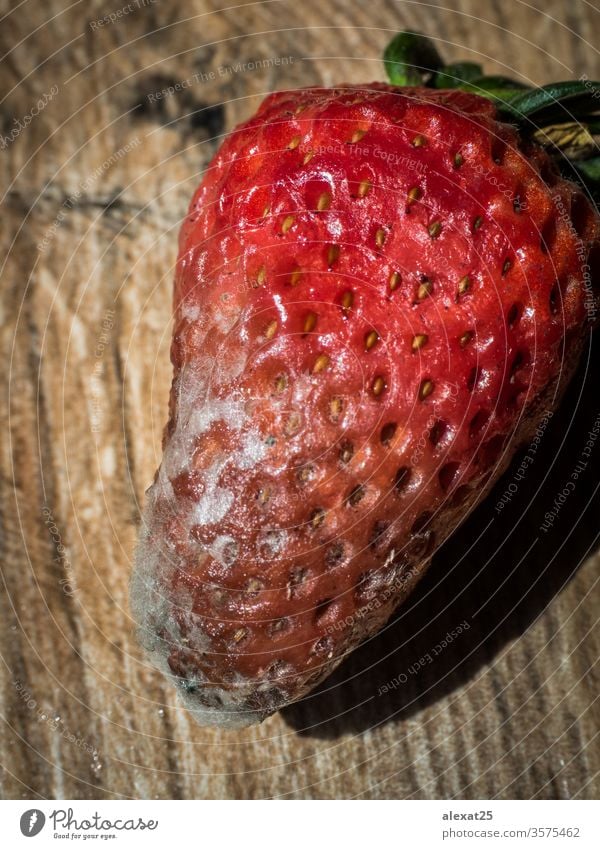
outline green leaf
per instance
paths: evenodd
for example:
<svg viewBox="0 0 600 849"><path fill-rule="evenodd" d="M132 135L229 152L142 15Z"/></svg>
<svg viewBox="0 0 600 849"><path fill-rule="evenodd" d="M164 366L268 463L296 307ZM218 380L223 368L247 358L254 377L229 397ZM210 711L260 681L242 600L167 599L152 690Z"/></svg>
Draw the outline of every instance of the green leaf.
<svg viewBox="0 0 600 849"><path fill-rule="evenodd" d="M393 85L404 86L416 86L423 85L442 65L442 61L437 50L431 41L422 34L411 32L401 32L395 36L385 49L384 56L384 63L387 75Z"/></svg>
<svg viewBox="0 0 600 849"><path fill-rule="evenodd" d="M522 84L508 78L500 76L482 76L471 81L460 87L461 89L498 101L501 105L511 103L513 99L522 95L527 92L527 87Z"/></svg>
<svg viewBox="0 0 600 849"><path fill-rule="evenodd" d="M574 110L580 110L583 105L589 113L598 107L598 92L600 92L600 83L587 80L576 80L549 84L540 88L527 91L511 99L509 107L512 114L521 117L531 117L536 116L536 120L542 115L559 113L565 121L570 117L576 117Z"/></svg>
<svg viewBox="0 0 600 849"><path fill-rule="evenodd" d="M600 156L585 161L574 163L576 170L582 174L587 181L591 181L598 184L600 187Z"/></svg>
<svg viewBox="0 0 600 849"><path fill-rule="evenodd" d="M600 115L590 115L580 119L585 122L586 126L589 132L594 136L600 135Z"/></svg>
<svg viewBox="0 0 600 849"><path fill-rule="evenodd" d="M519 96L526 93L531 90L528 86L512 79L498 75L483 75L470 81L473 86L479 87L487 91L496 90L501 91L508 90L515 91Z"/></svg>
<svg viewBox="0 0 600 849"><path fill-rule="evenodd" d="M600 207L600 157L595 157L586 161L574 162L564 158L558 162L561 173L568 179L577 181L589 195L596 205L596 207Z"/></svg>
<svg viewBox="0 0 600 849"><path fill-rule="evenodd" d="M446 65L435 75L434 86L440 89L449 89L460 88L463 84L479 77L483 76L483 71L480 65L470 62L457 62Z"/></svg>

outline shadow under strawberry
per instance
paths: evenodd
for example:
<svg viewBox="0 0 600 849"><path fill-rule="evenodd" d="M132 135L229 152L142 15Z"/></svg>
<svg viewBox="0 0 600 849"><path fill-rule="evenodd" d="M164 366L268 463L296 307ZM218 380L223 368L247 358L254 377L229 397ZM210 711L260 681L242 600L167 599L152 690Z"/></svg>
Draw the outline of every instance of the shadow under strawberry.
<svg viewBox="0 0 600 849"><path fill-rule="evenodd" d="M487 498L438 552L418 588L383 631L352 653L328 679L307 697L281 711L286 723L303 735L332 739L347 732L360 732L391 721L401 721L473 680L484 665L490 663L510 641L522 635L575 575L578 569L599 546L600 482L600 401L596 389L600 372L600 346L591 337L577 372L558 411L550 418L531 461L526 459L527 447L521 451ZM498 681L498 691L511 682Z"/></svg>

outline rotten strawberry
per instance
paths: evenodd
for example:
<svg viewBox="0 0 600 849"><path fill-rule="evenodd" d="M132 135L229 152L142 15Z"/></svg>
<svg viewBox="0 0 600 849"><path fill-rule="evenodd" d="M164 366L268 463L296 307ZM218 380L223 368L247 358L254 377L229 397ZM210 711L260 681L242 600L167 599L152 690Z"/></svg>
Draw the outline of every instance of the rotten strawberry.
<svg viewBox="0 0 600 849"><path fill-rule="evenodd" d="M181 231L176 278L172 356L174 375L162 464L149 491L134 579L133 607L144 643L176 682L201 722L228 725L254 723L313 688L360 642L377 631L412 590L436 550L502 472L518 446L534 432L541 415L554 407L575 367L597 306L592 280L598 256L599 220L583 189L561 177L551 151L519 127L517 102L536 94L472 78L461 86L451 68L434 63L418 85L375 84L277 93L267 97L256 115L226 138L197 191ZM403 83L404 58L387 54L394 83Z"/></svg>

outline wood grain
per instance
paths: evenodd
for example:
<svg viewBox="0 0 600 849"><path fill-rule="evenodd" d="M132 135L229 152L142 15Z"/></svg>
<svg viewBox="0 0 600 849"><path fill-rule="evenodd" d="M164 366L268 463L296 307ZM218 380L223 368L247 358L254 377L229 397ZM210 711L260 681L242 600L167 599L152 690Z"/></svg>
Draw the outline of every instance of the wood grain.
<svg viewBox="0 0 600 849"><path fill-rule="evenodd" d="M457 0L450 9L436 2L265 1L236 7L219 2L141 2L113 23L92 25L122 4L29 2L14 7L1 2L1 122L4 138L55 85L58 91L2 151L2 265L3 435L0 488L2 546L0 739L1 793L4 798L264 798L587 798L597 796L599 704L597 601L600 445L547 533L539 527L575 466L598 416L598 343L591 345L560 415L546 428L536 461L508 505L494 509L517 467L442 551L421 588L385 631L354 654L316 694L256 728L233 733L196 727L134 640L126 590L141 504L159 458L168 389L171 282L177 230L189 198L222 134L251 113L271 88L382 78L379 56L392 31L409 27L435 35L447 58L477 59L491 72L511 73L534 83L575 76L599 77L597 9L588 3ZM434 647L465 619L470 626L429 663ZM292 56L293 61L237 71L233 65ZM148 95L191 79L162 100Z"/></svg>

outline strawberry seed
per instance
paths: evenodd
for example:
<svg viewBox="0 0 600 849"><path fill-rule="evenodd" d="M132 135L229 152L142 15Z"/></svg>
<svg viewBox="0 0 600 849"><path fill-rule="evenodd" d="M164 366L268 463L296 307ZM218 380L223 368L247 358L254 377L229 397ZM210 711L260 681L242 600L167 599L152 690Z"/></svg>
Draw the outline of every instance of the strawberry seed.
<svg viewBox="0 0 600 849"><path fill-rule="evenodd" d="M303 329L304 333L308 333L313 331L316 326L317 322L317 314L313 312L309 312L306 316L304 320Z"/></svg>
<svg viewBox="0 0 600 849"><path fill-rule="evenodd" d="M316 471L314 465L310 463L307 463L298 470L297 474L297 478L300 484L304 484L311 480L315 475Z"/></svg>
<svg viewBox="0 0 600 849"><path fill-rule="evenodd" d="M330 402L330 417L334 422L338 421L341 414L343 408L343 404L342 399L338 397L333 397Z"/></svg>
<svg viewBox="0 0 600 849"><path fill-rule="evenodd" d="M313 366L312 373L314 374L318 374L325 370L328 366L330 362L330 358L326 354L322 353L317 357Z"/></svg>
<svg viewBox="0 0 600 849"><path fill-rule="evenodd" d="M439 220L435 220L429 225L428 230L430 237L434 239L438 238L442 230L442 225Z"/></svg>
<svg viewBox="0 0 600 849"><path fill-rule="evenodd" d="M339 564L344 559L344 547L341 542L337 541L328 548L325 555L325 565L330 568Z"/></svg>
<svg viewBox="0 0 600 849"><path fill-rule="evenodd" d="M324 191L319 197L317 203L317 211L324 211L330 208L332 198L330 193Z"/></svg>
<svg viewBox="0 0 600 849"><path fill-rule="evenodd" d="M520 315L521 309L520 304L514 303L511 307L507 315L507 322L508 326L512 328L517 322Z"/></svg>
<svg viewBox="0 0 600 849"><path fill-rule="evenodd" d="M362 485L357 485L349 494L347 498L347 502L350 506L354 506L358 505L363 498L365 494L365 487Z"/></svg>
<svg viewBox="0 0 600 849"><path fill-rule="evenodd" d="M404 466L400 467L396 473L394 480L394 488L397 493L401 492L405 489L409 482L411 476L411 472L410 468Z"/></svg>
<svg viewBox="0 0 600 849"><path fill-rule="evenodd" d="M233 636L233 642L237 644L243 640L248 634L248 629L244 628L239 628L241 629L236 630Z"/></svg>
<svg viewBox="0 0 600 849"><path fill-rule="evenodd" d="M341 303L343 311L347 314L353 306L354 299L354 295L351 290L347 290L342 296Z"/></svg>
<svg viewBox="0 0 600 849"><path fill-rule="evenodd" d="M425 334L416 334L412 340L411 347L413 351L417 351L421 349L428 341L428 336Z"/></svg>
<svg viewBox="0 0 600 849"><path fill-rule="evenodd" d="M382 394L386 387L385 381L382 376L376 376L373 382L372 387L373 394L378 397Z"/></svg>
<svg viewBox="0 0 600 849"><path fill-rule="evenodd" d="M348 441L344 441L340 447L340 453L339 457L342 464L346 465L352 458L354 454L354 448L352 444Z"/></svg>
<svg viewBox="0 0 600 849"><path fill-rule="evenodd" d="M420 284L417 290L417 296L418 300L423 300L427 297L432 294L433 288L433 284L428 278L424 278Z"/></svg>
<svg viewBox="0 0 600 849"><path fill-rule="evenodd" d="M279 393L283 392L287 386L287 374L281 374L276 377L275 382L275 392Z"/></svg>
<svg viewBox="0 0 600 849"><path fill-rule="evenodd" d="M325 513L324 509L319 507L314 510L311 514L310 519L311 526L316 529L323 525L325 518Z"/></svg>
<svg viewBox="0 0 600 849"><path fill-rule="evenodd" d="M340 249L339 245L331 245L328 250L327 259L328 267L332 267L338 259L340 254Z"/></svg>
<svg viewBox="0 0 600 849"><path fill-rule="evenodd" d="M419 396L420 400L424 400L431 395L434 389L434 383L431 379L426 379L421 382L419 392Z"/></svg>
<svg viewBox="0 0 600 849"><path fill-rule="evenodd" d="M471 281L470 276L466 275L459 281L458 288L458 295L460 296L465 294L471 287Z"/></svg>
<svg viewBox="0 0 600 849"><path fill-rule="evenodd" d="M358 188L357 195L360 198L364 198L370 191L372 187L372 182L368 179L366 179L361 181Z"/></svg>
<svg viewBox="0 0 600 849"><path fill-rule="evenodd" d="M383 426L381 431L380 436L381 443L385 445L389 445L393 438L396 432L397 428L397 424L394 422L390 422Z"/></svg>
<svg viewBox="0 0 600 849"><path fill-rule="evenodd" d="M278 322L274 319L269 322L264 331L264 334L267 339L272 339L275 335L277 331L278 326Z"/></svg>
<svg viewBox="0 0 600 849"><path fill-rule="evenodd" d="M285 217L282 223L281 228L282 233L285 234L289 231L292 226L294 222L294 216L290 214Z"/></svg>
<svg viewBox="0 0 600 849"><path fill-rule="evenodd" d="M365 347L367 351L371 350L375 346L379 340L379 335L376 330L370 330L365 336Z"/></svg>
<svg viewBox="0 0 600 849"><path fill-rule="evenodd" d="M447 430L447 424L443 420L439 419L432 425L428 435L430 443L434 446L438 445L444 436Z"/></svg>

